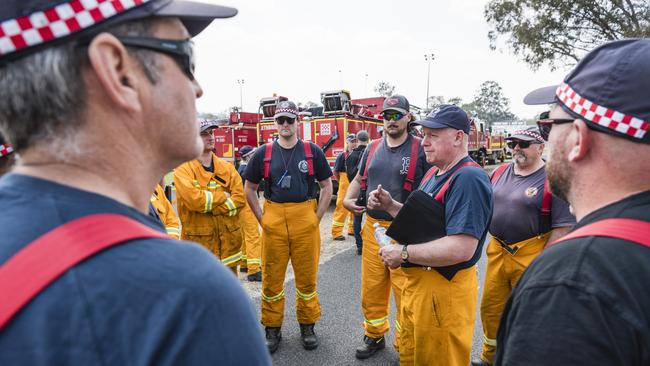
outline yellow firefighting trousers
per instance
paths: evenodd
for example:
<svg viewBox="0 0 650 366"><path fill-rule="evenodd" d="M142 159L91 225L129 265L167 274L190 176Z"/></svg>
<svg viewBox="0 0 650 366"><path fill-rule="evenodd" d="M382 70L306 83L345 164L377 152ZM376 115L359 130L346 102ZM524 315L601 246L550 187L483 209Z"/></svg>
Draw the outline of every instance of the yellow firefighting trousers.
<svg viewBox="0 0 650 366"><path fill-rule="evenodd" d="M496 338L499 323L506 302L511 292L524 271L529 265L542 251L550 235L550 232L543 235L534 237L508 246L508 250L502 247L496 239L492 238L487 247L487 257L488 261L485 282L480 309L482 325L484 334L483 341L483 348L481 358L488 363L493 363L497 345Z"/></svg>
<svg viewBox="0 0 650 366"><path fill-rule="evenodd" d="M321 311L316 289L317 283L317 274L320 251L320 235L319 222L316 212L316 200L310 200L299 203L277 203L269 201L265 201L262 222L262 280L261 323L267 327L279 327L283 324L284 308L284 282L287 266L290 258L295 275L297 320L301 324L312 324L320 319Z"/></svg>
<svg viewBox="0 0 650 366"><path fill-rule="evenodd" d="M450 282L434 270L427 270L422 267L403 268L406 280L402 294L402 308L400 342L400 362L402 366L415 365L466 366L470 364L473 331L476 313L478 287L476 265L456 273Z"/></svg>
<svg viewBox="0 0 650 366"><path fill-rule="evenodd" d="M392 286L396 307L396 338L394 344L395 348L399 350L399 338L401 321L400 308L402 290L405 279L404 274L401 268L391 270L383 264L379 255L379 246L374 236L374 223L378 222L384 227L389 227L390 221L378 220L368 216L362 230L363 245L362 260L361 298L364 321L365 335L372 338L382 337L389 329L390 297L390 291Z"/></svg>
<svg viewBox="0 0 650 366"><path fill-rule="evenodd" d="M346 218L348 219L348 235L354 235L353 222L353 214L343 207L343 200L345 197L349 183L346 172L340 172L338 182L339 180L338 194L337 192L336 204L332 220L332 236L335 238L344 235L343 230L345 226Z"/></svg>
<svg viewBox="0 0 650 366"><path fill-rule="evenodd" d="M254 274L260 271L261 257L261 242L258 222L248 204L247 202L239 214L242 227L243 240L241 249L242 255L240 264L242 268L247 268L249 275Z"/></svg>

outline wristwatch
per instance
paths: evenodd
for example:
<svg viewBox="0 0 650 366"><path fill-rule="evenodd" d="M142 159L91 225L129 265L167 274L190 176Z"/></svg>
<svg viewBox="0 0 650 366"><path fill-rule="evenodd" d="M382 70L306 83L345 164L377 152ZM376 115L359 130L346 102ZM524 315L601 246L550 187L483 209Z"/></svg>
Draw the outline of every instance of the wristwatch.
<svg viewBox="0 0 650 366"><path fill-rule="evenodd" d="M407 250L408 244L404 244L401 253L401 259L402 259L404 263L409 263L408 258L409 260L409 255Z"/></svg>

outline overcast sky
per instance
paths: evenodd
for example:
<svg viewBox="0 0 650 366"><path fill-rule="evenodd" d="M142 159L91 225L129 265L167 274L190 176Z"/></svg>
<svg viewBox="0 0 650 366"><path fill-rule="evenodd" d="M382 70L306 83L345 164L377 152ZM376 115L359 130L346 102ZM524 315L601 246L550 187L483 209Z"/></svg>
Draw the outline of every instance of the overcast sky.
<svg viewBox="0 0 650 366"><path fill-rule="evenodd" d="M198 0L237 7L240 13L232 19L217 20L195 39L197 52L197 77L204 90L204 96L196 102L199 111L216 113L240 104L240 87L237 80L243 79L243 111L257 111L259 100L277 93L297 102L320 102L320 92L344 88L350 91L352 98L376 96L372 88L380 81L389 82L414 105L424 106L427 92L427 64L423 55L434 53L435 58L430 67L430 95L459 96L466 102L471 101L481 83L487 80L498 81L511 103L511 110L520 117L529 118L541 111L540 107L524 106L522 100L526 93L538 87L560 83L568 70L551 71L546 68L534 72L507 50L490 51L487 35L489 28L482 15L487 0L403 0L343 1L254 0L242 1Z"/></svg>

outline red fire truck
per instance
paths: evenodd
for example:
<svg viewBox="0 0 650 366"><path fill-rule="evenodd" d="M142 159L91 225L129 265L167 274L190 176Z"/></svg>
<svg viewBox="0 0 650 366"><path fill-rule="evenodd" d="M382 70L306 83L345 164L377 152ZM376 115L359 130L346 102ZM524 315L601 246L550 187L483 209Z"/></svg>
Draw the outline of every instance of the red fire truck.
<svg viewBox="0 0 650 366"><path fill-rule="evenodd" d="M506 146L504 134L492 134L489 130L485 128L485 123L477 118L471 118L470 121L469 148L469 154L473 159L482 165L489 164L495 164L498 160L502 162L506 159Z"/></svg>
<svg viewBox="0 0 650 366"><path fill-rule="evenodd" d="M257 113L253 113L237 111L232 111L226 125L221 125L214 130L215 140L215 154L219 157L234 164L239 158L237 153L242 146L249 145L254 147L258 146L258 124L261 119L261 115Z"/></svg>

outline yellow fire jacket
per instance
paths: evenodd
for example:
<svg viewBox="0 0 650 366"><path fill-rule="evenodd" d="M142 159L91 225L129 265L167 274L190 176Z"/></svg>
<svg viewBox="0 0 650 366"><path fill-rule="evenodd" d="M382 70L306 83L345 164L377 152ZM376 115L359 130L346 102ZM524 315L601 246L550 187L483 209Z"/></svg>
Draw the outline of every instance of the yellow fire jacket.
<svg viewBox="0 0 650 366"><path fill-rule="evenodd" d="M160 184L158 184L151 196L151 203L156 210L166 229L168 235L176 239L180 239L180 224L179 219L170 202L166 197L163 189Z"/></svg>

